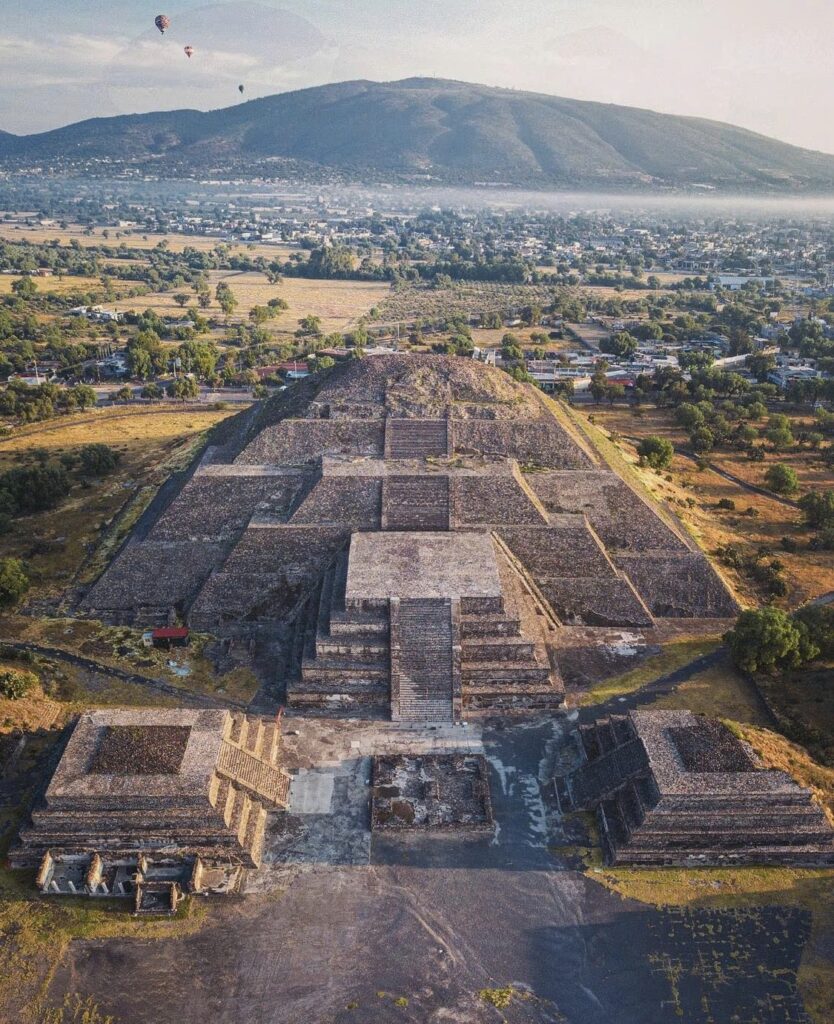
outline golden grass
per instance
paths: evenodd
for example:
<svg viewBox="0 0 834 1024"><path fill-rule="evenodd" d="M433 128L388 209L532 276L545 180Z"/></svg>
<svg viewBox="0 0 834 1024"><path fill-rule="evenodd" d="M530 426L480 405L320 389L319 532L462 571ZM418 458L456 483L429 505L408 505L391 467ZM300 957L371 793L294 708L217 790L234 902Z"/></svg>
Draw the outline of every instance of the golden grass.
<svg viewBox="0 0 834 1024"><path fill-rule="evenodd" d="M800 511L768 497L751 493L737 483L725 479L709 469L699 471L691 460L676 455L669 473L659 474L633 467L656 499L670 503L690 534L709 555L721 544L735 544L751 556L763 547L784 564L789 590L786 603L793 606L834 589L834 552L811 551L801 542L799 552L783 552L780 541L783 536L802 537ZM654 434L666 437L678 447L687 446L688 439L673 421L669 411L646 407L638 417L630 409L597 407L591 412L597 424L620 435L620 440L608 443L620 452L621 460L636 462L635 448L630 438L639 438ZM721 451L710 456L714 464L751 483L762 485L767 466L782 461L795 469L800 477L802 490L830 485L830 472L808 451L768 454L765 463L752 463L741 453ZM760 604L761 596L751 581L714 560L714 564L744 605ZM714 507L720 499L731 499L736 506L736 512L719 510ZM749 507L755 511L753 515L744 514Z"/></svg>
<svg viewBox="0 0 834 1024"><path fill-rule="evenodd" d="M823 807L834 826L834 769L823 766L814 761L803 747L768 729L734 723L733 728L756 752L768 767L784 771L792 776L802 785L810 789L818 803Z"/></svg>
<svg viewBox="0 0 834 1024"><path fill-rule="evenodd" d="M579 696L579 705L592 705L602 703L617 697L633 693L649 683L682 667L694 660L716 649L719 642L718 638L706 638L701 637L677 640L667 644L661 653L648 657L636 668L605 680Z"/></svg>
<svg viewBox="0 0 834 1024"><path fill-rule="evenodd" d="M164 240L171 251L180 252L187 248L192 248L202 252L214 250L218 245L228 245L232 253L263 256L270 260L283 260L298 250L288 245L276 245L236 243L227 243L218 238L173 234L164 235L125 228L94 228L91 235L86 233L87 229L77 225L70 225L66 230L56 226L36 227L0 222L0 238L12 242L28 241L35 244L57 240L66 247L75 239L82 247L109 246L119 247L123 242L129 249L152 249ZM103 237L106 229L110 237Z"/></svg>
<svg viewBox="0 0 834 1024"><path fill-rule="evenodd" d="M152 495L172 471L186 466L203 440L206 429L233 413L229 410L113 410L93 410L25 427L0 440L0 470L8 469L29 457L33 448L42 448L54 457L89 443L105 443L118 450L122 457L116 472L87 488L75 485L69 497L56 509L16 520L11 531L0 539L0 555L26 558L34 587L31 597L60 593L104 537L107 546L103 556L111 552ZM119 513L127 518L108 533L101 528Z"/></svg>
<svg viewBox="0 0 834 1024"><path fill-rule="evenodd" d="M357 320L383 301L391 289L385 283L287 278L280 285L270 284L265 275L257 272L242 273L218 271L208 274L212 291L212 303L206 313L216 316L222 315L214 297L214 290L221 279L228 284L238 304L230 320L245 320L253 306L267 304L270 299L280 297L288 303L288 309L266 323L267 330L294 333L300 319L308 315L319 316L324 333L343 331L356 326ZM139 311L149 308L161 315L180 316L184 311L174 301L174 291L119 299L113 303L114 308ZM189 295L189 304L194 304L194 294L184 289Z"/></svg>
<svg viewBox="0 0 834 1024"><path fill-rule="evenodd" d="M33 278L38 294L42 295L51 292L61 294L102 290L101 279L96 277L74 276L53 276L45 278ZM11 293L13 283L21 278L10 275L0 275L0 295L6 295Z"/></svg>
<svg viewBox="0 0 834 1024"><path fill-rule="evenodd" d="M727 663L702 670L677 686L673 692L657 699L650 704L653 709L690 710L695 713L724 718L755 725L770 725L770 720L758 695L749 681Z"/></svg>

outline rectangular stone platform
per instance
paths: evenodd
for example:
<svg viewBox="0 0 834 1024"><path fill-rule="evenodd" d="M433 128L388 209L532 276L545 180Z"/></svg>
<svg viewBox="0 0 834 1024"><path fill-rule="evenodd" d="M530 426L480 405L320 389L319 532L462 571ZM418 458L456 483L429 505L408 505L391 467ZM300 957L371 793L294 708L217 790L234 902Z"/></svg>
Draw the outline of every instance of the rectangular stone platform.
<svg viewBox="0 0 834 1024"><path fill-rule="evenodd" d="M348 605L365 602L384 601L393 597L403 599L451 598L463 599L474 598L501 601L502 591L493 544L487 533L465 533L398 532L394 533L355 533L351 541L345 599Z"/></svg>

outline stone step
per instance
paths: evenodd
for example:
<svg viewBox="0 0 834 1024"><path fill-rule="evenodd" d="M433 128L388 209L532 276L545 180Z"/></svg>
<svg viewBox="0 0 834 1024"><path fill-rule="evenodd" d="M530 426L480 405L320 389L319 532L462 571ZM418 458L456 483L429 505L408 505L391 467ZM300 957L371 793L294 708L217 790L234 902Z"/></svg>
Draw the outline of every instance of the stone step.
<svg viewBox="0 0 834 1024"><path fill-rule="evenodd" d="M462 664L461 671L463 685L470 685L507 682L545 682L550 680L550 667L541 665L510 665L505 661L476 661Z"/></svg>
<svg viewBox="0 0 834 1024"><path fill-rule="evenodd" d="M461 637L463 641L481 638L516 637L520 635L520 620L503 616L504 615L487 614L471 617L463 616L460 623L461 631Z"/></svg>
<svg viewBox="0 0 834 1024"><path fill-rule="evenodd" d="M366 636L384 637L388 635L389 627L387 617L370 613L361 613L353 611L330 616L330 636Z"/></svg>
<svg viewBox="0 0 834 1024"><path fill-rule="evenodd" d="M354 695L366 694L388 698L390 693L389 677L369 677L358 674L352 677L318 678L305 676L293 686L292 693L300 698L311 697L326 697L331 694Z"/></svg>
<svg viewBox="0 0 834 1024"><path fill-rule="evenodd" d="M404 600L400 602L398 635L399 645L399 702L396 711L402 719L413 721L451 721L453 717L452 684L452 660L453 638L450 602L442 599Z"/></svg>
<svg viewBox="0 0 834 1024"><path fill-rule="evenodd" d="M319 636L316 641L316 659L342 659L366 662L387 662L389 647L386 639L371 635L372 636L335 636L325 637Z"/></svg>
<svg viewBox="0 0 834 1024"><path fill-rule="evenodd" d="M514 662L524 662L535 661L535 644L520 637L482 637L474 639L466 639L461 643L463 663L481 661L495 662L499 661Z"/></svg>
<svg viewBox="0 0 834 1024"><path fill-rule="evenodd" d="M385 431L385 457L389 459L408 459L445 456L448 452L448 426L446 420L408 419L390 417L386 418Z"/></svg>

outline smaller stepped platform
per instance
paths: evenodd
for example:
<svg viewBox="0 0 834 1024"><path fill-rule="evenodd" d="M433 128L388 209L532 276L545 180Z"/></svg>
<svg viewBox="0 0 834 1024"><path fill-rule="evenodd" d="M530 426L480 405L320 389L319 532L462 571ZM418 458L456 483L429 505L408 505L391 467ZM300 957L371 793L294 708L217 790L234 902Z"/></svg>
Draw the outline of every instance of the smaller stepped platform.
<svg viewBox="0 0 834 1024"><path fill-rule="evenodd" d="M579 728L577 736L584 762L569 776L556 782L562 803L573 809L596 810L606 859L613 864L694 866L731 864L834 865L834 829L810 792L785 773L763 767L754 753L721 723L686 711L632 711L628 715L607 717Z"/></svg>
<svg viewBox="0 0 834 1024"><path fill-rule="evenodd" d="M287 806L290 776L280 767L278 722L220 710L123 710L85 712L74 726L63 755L42 799L36 804L9 858L20 867L38 863L48 854L52 857L95 856L109 864L126 858L161 857L194 864L196 858L209 869L213 863L254 867L260 863L268 808Z"/></svg>

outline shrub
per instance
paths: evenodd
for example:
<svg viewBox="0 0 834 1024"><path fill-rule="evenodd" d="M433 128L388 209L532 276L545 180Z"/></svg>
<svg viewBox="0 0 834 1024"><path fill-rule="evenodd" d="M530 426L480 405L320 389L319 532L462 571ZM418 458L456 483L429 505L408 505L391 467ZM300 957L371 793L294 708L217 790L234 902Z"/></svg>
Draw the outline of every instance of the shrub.
<svg viewBox="0 0 834 1024"><path fill-rule="evenodd" d="M821 492L812 492L805 495L799 500L799 505L805 516L807 524L811 527L819 529L829 526L834 526L834 491L825 491Z"/></svg>
<svg viewBox="0 0 834 1024"><path fill-rule="evenodd" d="M765 474L765 483L768 488L778 494L791 494L798 490L799 482L795 470L785 464L777 463L768 468Z"/></svg>
<svg viewBox="0 0 834 1024"><path fill-rule="evenodd" d="M731 499L723 498L718 501L716 506L718 509L734 511L736 507L735 502Z"/></svg>
<svg viewBox="0 0 834 1024"><path fill-rule="evenodd" d="M640 441L638 448L638 453L641 463L656 469L665 469L671 464L674 453L674 448L671 442L666 439L653 435Z"/></svg>
<svg viewBox="0 0 834 1024"><path fill-rule="evenodd" d="M810 641L818 648L821 656L827 658L834 657L834 605L805 605L797 610L794 614L794 619L806 628Z"/></svg>
<svg viewBox="0 0 834 1024"><path fill-rule="evenodd" d="M12 607L19 602L28 589L29 585L29 579L22 562L18 559L9 557L0 560L0 607Z"/></svg>
<svg viewBox="0 0 834 1024"><path fill-rule="evenodd" d="M38 682L38 678L31 672L8 668L0 668L0 696L12 700L17 700L26 696Z"/></svg>
<svg viewBox="0 0 834 1024"><path fill-rule="evenodd" d="M78 453L81 473L86 476L100 477L106 475L114 470L120 460L120 454L106 444L94 443L82 447Z"/></svg>

